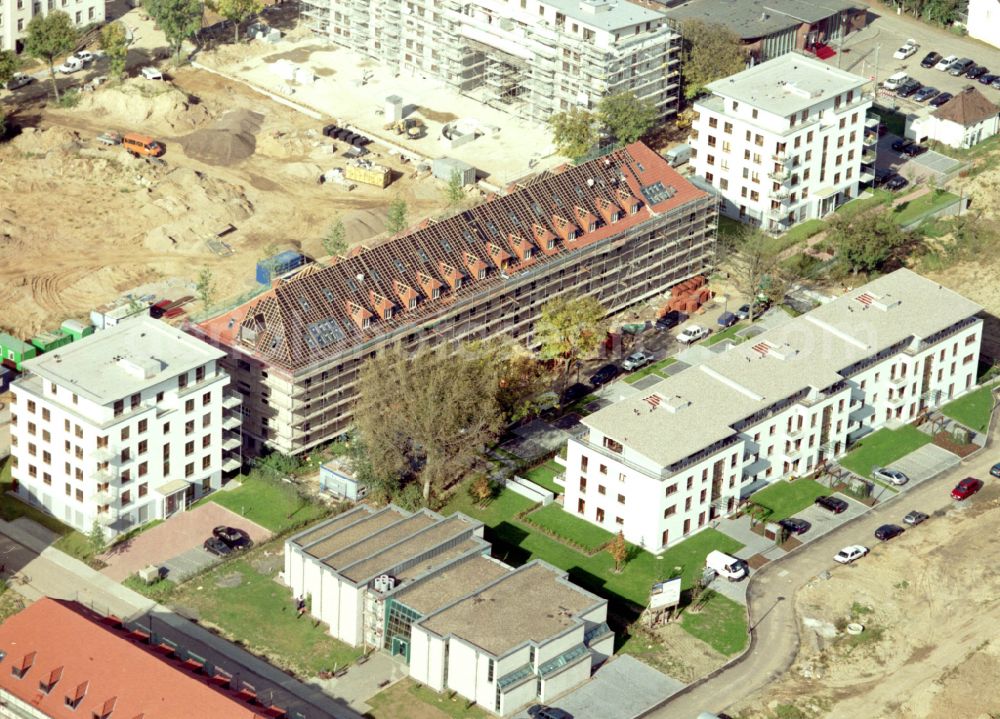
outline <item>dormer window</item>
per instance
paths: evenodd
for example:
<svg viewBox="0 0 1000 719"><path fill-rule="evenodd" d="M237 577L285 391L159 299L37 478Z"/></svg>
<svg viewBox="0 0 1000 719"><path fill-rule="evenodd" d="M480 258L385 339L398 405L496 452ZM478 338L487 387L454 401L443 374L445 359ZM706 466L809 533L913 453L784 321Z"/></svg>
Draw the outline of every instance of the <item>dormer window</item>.
<svg viewBox="0 0 1000 719"><path fill-rule="evenodd" d="M462 285L462 277L456 276L453 281L453 289L456 291L460 289Z"/></svg>
<svg viewBox="0 0 1000 719"><path fill-rule="evenodd" d="M436 287L432 290L431 297L432 299L436 299L440 298L440 296L441 292L440 287Z"/></svg>
<svg viewBox="0 0 1000 719"><path fill-rule="evenodd" d="M568 230L567 233L567 240L570 241L574 241L577 236L577 232L574 228L574 230Z"/></svg>
<svg viewBox="0 0 1000 719"><path fill-rule="evenodd" d="M15 664L11 666L11 674L15 677L19 679L25 676L32 666L37 653L33 651L28 653L24 656L19 664Z"/></svg>
<svg viewBox="0 0 1000 719"><path fill-rule="evenodd" d="M532 255L532 248L527 246L524 250L523 255L523 259L526 260L530 259Z"/></svg>
<svg viewBox="0 0 1000 719"><path fill-rule="evenodd" d="M611 215L611 222L613 223L617 222L620 218L620 212L615 211Z"/></svg>
<svg viewBox="0 0 1000 719"><path fill-rule="evenodd" d="M65 696L65 705L72 709L76 709L86 695L89 683L87 680L77 686L74 692Z"/></svg>
<svg viewBox="0 0 1000 719"><path fill-rule="evenodd" d="M487 269L484 267L479 270L478 279L485 279L487 275Z"/></svg>
<svg viewBox="0 0 1000 719"><path fill-rule="evenodd" d="M588 227L588 231L593 233L596 229L596 222L591 222Z"/></svg>
<svg viewBox="0 0 1000 719"><path fill-rule="evenodd" d="M370 327L371 323L371 318L367 316L365 316L362 320L362 329L367 329Z"/></svg>
<svg viewBox="0 0 1000 719"><path fill-rule="evenodd" d="M634 214L633 215L637 213L639 209L639 205L636 201L631 205L630 210L630 214Z"/></svg>
<svg viewBox="0 0 1000 719"><path fill-rule="evenodd" d="M556 241L555 238L550 238L547 244L547 248L550 250L554 250L556 245Z"/></svg>
<svg viewBox="0 0 1000 719"><path fill-rule="evenodd" d="M417 299L414 295L409 301L408 305L408 309L416 309L417 305Z"/></svg>
<svg viewBox="0 0 1000 719"><path fill-rule="evenodd" d="M390 320L392 317L392 307L388 307L384 309L383 318L386 320Z"/></svg>

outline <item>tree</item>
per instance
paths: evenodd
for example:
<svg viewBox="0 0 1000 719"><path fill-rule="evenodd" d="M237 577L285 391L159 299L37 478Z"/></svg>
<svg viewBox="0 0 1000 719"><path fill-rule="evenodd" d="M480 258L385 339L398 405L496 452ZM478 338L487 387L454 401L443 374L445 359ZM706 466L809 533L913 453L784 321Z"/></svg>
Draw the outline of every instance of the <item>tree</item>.
<svg viewBox="0 0 1000 719"><path fill-rule="evenodd" d="M214 298L215 291L214 276L210 269L206 267L199 272L196 284L196 292L198 297L203 304L206 309L211 305Z"/></svg>
<svg viewBox="0 0 1000 719"><path fill-rule="evenodd" d="M628 557L628 547L621 529L608 546L609 553L615 561L615 572L620 574Z"/></svg>
<svg viewBox="0 0 1000 719"><path fill-rule="evenodd" d="M544 363L539 361L523 345L508 338L496 338L488 340L467 342L465 349L473 360L479 363L482 372L496 372L497 378L495 397L506 423L516 422L537 413L540 409L550 381L550 374Z"/></svg>
<svg viewBox="0 0 1000 719"><path fill-rule="evenodd" d="M729 254L725 260L731 269L733 283L740 292L748 297L750 306L749 320L753 321L756 309L755 302L758 296L764 292L768 279L774 275L778 267L779 254L776 250L776 245L767 235L757 228L742 224L739 230L731 236L727 245L723 239L720 252Z"/></svg>
<svg viewBox="0 0 1000 719"><path fill-rule="evenodd" d="M100 39L100 45L108 58L110 76L116 80L120 79L125 74L128 45L125 29L121 22L111 22L101 30Z"/></svg>
<svg viewBox="0 0 1000 719"><path fill-rule="evenodd" d="M495 398L497 379L496 372L483 371L481 364L463 353L451 354L448 347L443 346L408 357L399 347L391 348L366 361L359 380L359 396L354 415L357 430L366 447L374 469L380 474L413 478L421 483L424 502L428 501L432 491L465 474L477 463L484 447L495 441L504 424L498 403Z"/></svg>
<svg viewBox="0 0 1000 719"><path fill-rule="evenodd" d="M553 141L559 153L572 159L576 160L587 154L598 143L598 136L595 116L587 110L577 107L573 107L566 111L552 115L548 121L553 133Z"/></svg>
<svg viewBox="0 0 1000 719"><path fill-rule="evenodd" d="M180 55L184 41L192 37L202 27L203 7L201 0L144 0L147 11L164 33L169 45L175 56L175 63L180 64Z"/></svg>
<svg viewBox="0 0 1000 719"><path fill-rule="evenodd" d="M450 206L458 206L466 197L461 174L456 168L451 174L446 189L446 198Z"/></svg>
<svg viewBox="0 0 1000 719"><path fill-rule="evenodd" d="M400 474L381 474L374 469L368 450L363 441L355 431L348 442L348 448L347 455L358 484L367 488L366 500L377 505L388 504L398 493L401 487Z"/></svg>
<svg viewBox="0 0 1000 719"><path fill-rule="evenodd" d="M322 242L325 251L332 256L341 256L347 251L346 230L342 220L338 215L331 224Z"/></svg>
<svg viewBox="0 0 1000 719"><path fill-rule="evenodd" d="M603 97L598 104L597 117L607 130L617 141L628 144L640 140L656 123L661 114L650 100L640 100L631 90Z"/></svg>
<svg viewBox="0 0 1000 719"><path fill-rule="evenodd" d="M895 221L890 213L881 208L874 209L849 216L836 215L829 225L828 236L835 249L837 258L846 268L855 273L879 270L894 253L898 249L907 243L909 237Z"/></svg>
<svg viewBox="0 0 1000 719"><path fill-rule="evenodd" d="M573 365L579 358L589 355L598 349L606 334L605 321L607 311L596 298L589 296L570 297L563 295L550 300L542 306L540 316L535 328L535 339L540 345L540 356L546 359L563 361L563 367L560 375L559 390L560 395Z"/></svg>
<svg viewBox="0 0 1000 719"><path fill-rule="evenodd" d="M95 554L100 554L104 552L107 546L104 529L96 517L93 522L91 530L88 535L89 542Z"/></svg>
<svg viewBox="0 0 1000 719"><path fill-rule="evenodd" d="M52 11L45 15L37 13L28 24L25 40L25 51L32 57L46 62L49 68L55 99L59 101L59 93L56 81L54 63L55 59L73 49L77 41L78 33L67 13L60 11Z"/></svg>
<svg viewBox="0 0 1000 719"><path fill-rule="evenodd" d="M245 21L260 14L264 6L263 0L215 0L208 3L209 7L224 18L234 23L235 34L234 39L235 44L239 42L239 27Z"/></svg>
<svg viewBox="0 0 1000 719"><path fill-rule="evenodd" d="M396 198L390 204L388 209L386 225L387 230L390 234L394 235L404 230L407 226L407 203L402 198Z"/></svg>
<svg viewBox="0 0 1000 719"><path fill-rule="evenodd" d="M20 63L15 52L8 50L4 50L0 52L0 85L5 85L19 69Z"/></svg>
<svg viewBox="0 0 1000 719"><path fill-rule="evenodd" d="M686 19L679 24L682 37L681 70L685 86L685 96L690 99L703 93L705 85L715 80L740 72L746 65L746 57L738 35L720 24L708 23L698 19Z"/></svg>

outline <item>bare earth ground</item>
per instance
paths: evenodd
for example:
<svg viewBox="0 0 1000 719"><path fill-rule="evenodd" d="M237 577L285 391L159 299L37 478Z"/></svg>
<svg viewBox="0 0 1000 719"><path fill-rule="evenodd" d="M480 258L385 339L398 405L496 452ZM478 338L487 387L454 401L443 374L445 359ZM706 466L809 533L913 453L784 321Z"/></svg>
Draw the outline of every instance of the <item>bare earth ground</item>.
<svg viewBox="0 0 1000 719"><path fill-rule="evenodd" d="M93 308L137 286L172 277L192 281L204 266L212 270L220 302L254 288L254 265L269 249L299 249L316 258L326 255L321 240L335 214L343 218L352 245L384 232L387 203L399 196L406 201L411 223L441 210L446 205L442 190L433 179L413 179L413 167L386 155L375 158L394 169L396 181L386 190L359 184L352 192L338 185L317 183L320 173L345 163L319 131L323 124L206 72L188 68L172 72L173 84L130 80L120 87L105 87L84 98L74 110L34 105L20 108L21 115L32 119L22 135L0 146L0 197L13 199L0 203L0 304L5 310L1 328L23 336L54 327L67 317L83 317ZM107 148L95 142L95 135L107 130L140 131L166 143L165 168L130 158L121 148ZM219 132L206 139L200 135L232 109L259 114L260 129L240 135L241 144L219 148L217 143L234 143L231 133ZM238 229L224 238L236 252L227 258L215 255L204 241L230 224Z"/></svg>
<svg viewBox="0 0 1000 719"><path fill-rule="evenodd" d="M944 518L934 517L893 541L888 551L864 558L854 565L833 570L830 580L815 579L794 597L801 624L802 647L790 672L738 706L740 719L804 718L849 719L989 719L1000 715L1000 637L995 630L1000 617L1000 571L990 559L994 533L1000 525L1000 500L995 500L948 510ZM866 630L855 638L836 631L835 625L846 620L862 623Z"/></svg>

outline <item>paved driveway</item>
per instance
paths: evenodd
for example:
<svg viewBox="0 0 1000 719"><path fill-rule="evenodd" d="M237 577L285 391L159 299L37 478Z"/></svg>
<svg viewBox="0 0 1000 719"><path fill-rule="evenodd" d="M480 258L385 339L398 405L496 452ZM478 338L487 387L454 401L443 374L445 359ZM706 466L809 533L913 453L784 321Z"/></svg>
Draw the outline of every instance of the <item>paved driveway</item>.
<svg viewBox="0 0 1000 719"><path fill-rule="evenodd" d="M809 522L812 526L808 531L795 537L801 542L808 543L818 539L850 520L866 512L869 508L865 505L850 497L840 493L835 493L835 496L848 502L848 509L840 514L834 514L814 504L793 515Z"/></svg>
<svg viewBox="0 0 1000 719"><path fill-rule="evenodd" d="M911 481L899 489L904 491L953 467L961 461L958 456L934 444L927 444L912 452L892 464L888 465L890 469L901 471L909 477Z"/></svg>
<svg viewBox="0 0 1000 719"><path fill-rule="evenodd" d="M237 527L247 531L254 543L258 544L272 536L270 531L242 517L214 502L208 502L196 508L176 515L166 521L117 546L102 558L108 565L101 573L118 582L148 565L166 566L171 579L178 580L214 562L213 558L201 548L204 541L211 533L214 526L225 525Z"/></svg>

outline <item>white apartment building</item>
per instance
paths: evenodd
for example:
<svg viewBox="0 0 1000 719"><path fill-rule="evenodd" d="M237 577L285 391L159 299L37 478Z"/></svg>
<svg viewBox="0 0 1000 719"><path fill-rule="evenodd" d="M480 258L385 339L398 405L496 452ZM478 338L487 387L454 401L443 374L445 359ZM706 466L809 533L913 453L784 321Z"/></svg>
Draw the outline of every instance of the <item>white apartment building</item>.
<svg viewBox="0 0 1000 719"><path fill-rule="evenodd" d="M601 96L626 91L653 102L664 117L676 113L679 95L680 37L667 24L662 12L624 0L435 0L408 0L404 2L370 2L366 0L303 0L303 14L313 31L332 42L373 58L402 75L439 78L455 89L491 105L539 122L574 105L593 109Z"/></svg>
<svg viewBox="0 0 1000 719"><path fill-rule="evenodd" d="M654 552L663 550L734 510L739 500L776 479L804 476L843 453L851 444L878 428L912 421L921 413L967 392L975 383L983 326L978 305L904 268L871 282L805 314L582 419L588 435L568 442L565 509Z"/></svg>
<svg viewBox="0 0 1000 719"><path fill-rule="evenodd" d="M165 518L184 509L196 499L220 487L224 473L240 469L240 399L226 389L230 379L218 362L224 353L163 322L143 317L115 326L25 362L25 375L12 384L13 396L11 427L12 474L19 499L41 508L80 532L90 532L96 518L110 538L151 520Z"/></svg>
<svg viewBox="0 0 1000 719"><path fill-rule="evenodd" d="M45 14L53 10L59 10L66 13L79 29L94 23L103 23L105 19L105 0L0 0L0 50L13 50L19 54L23 51L23 42L29 22L36 15Z"/></svg>
<svg viewBox="0 0 1000 719"><path fill-rule="evenodd" d="M873 97L865 88L867 80L800 53L789 53L708 85L711 96L694 102L697 115L691 134L693 171L718 189L723 199L722 210L729 217L757 225L771 232L781 232L806 219L823 217L848 200L857 196L859 183L872 181L872 174L862 171L862 162L874 160L874 151L865 148L865 122Z"/></svg>
<svg viewBox="0 0 1000 719"><path fill-rule="evenodd" d="M968 0L968 19L965 26L970 37L977 39L1000 49L1000 0Z"/></svg>

